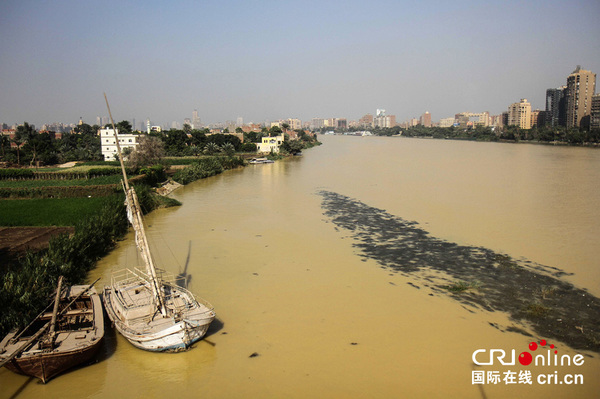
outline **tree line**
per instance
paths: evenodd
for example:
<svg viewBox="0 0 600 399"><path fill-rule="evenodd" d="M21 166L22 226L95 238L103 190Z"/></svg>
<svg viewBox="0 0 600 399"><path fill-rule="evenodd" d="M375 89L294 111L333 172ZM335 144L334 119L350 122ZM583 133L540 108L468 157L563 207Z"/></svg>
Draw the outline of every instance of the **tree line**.
<svg viewBox="0 0 600 399"><path fill-rule="evenodd" d="M0 135L0 156L3 161L19 165L55 164L78 160L87 161L103 159L101 154L100 137L96 134L98 126L81 125L73 129L73 133L62 133L62 139L55 139L55 132L39 132L26 122L17 128L13 138L4 135ZM11 144L15 144L14 148Z"/></svg>
<svg viewBox="0 0 600 399"><path fill-rule="evenodd" d="M26 122L18 127L13 137L0 136L0 160L17 165L48 165L76 161L103 161L100 138L97 133L101 126L84 124L76 126L71 133L62 133L62 138L57 138L54 132L39 132ZM280 135L285 132L280 127L264 128L259 132L245 132L240 128L236 128L236 133L243 134L243 142L237 135L229 134L227 129L222 133L211 134L210 129L193 129L187 124L181 129L173 129L163 132L140 133L140 141L144 141L147 148L146 151L158 151L161 155L174 157L185 156L211 155L221 153L231 155L236 152L256 152L256 143L260 143L263 137ZM315 138L301 130L296 130L298 140L286 140L282 148L284 152L295 153L315 142ZM120 133L134 133L131 124L127 121L117 122L116 127ZM287 130L288 126L284 124L283 129ZM111 128L111 124L104 127Z"/></svg>
<svg viewBox="0 0 600 399"><path fill-rule="evenodd" d="M556 142L577 145L597 145L600 141L600 129L593 129L589 130L577 128L573 128L544 126L535 127L530 129L522 129L517 126L505 126L501 128L480 126L472 127L427 127L420 125L407 128L402 128L398 126L390 128L374 128L370 130L374 135L387 136L400 135L410 137L428 137L442 139L462 139L483 141L542 142ZM362 128L353 130L364 130Z"/></svg>

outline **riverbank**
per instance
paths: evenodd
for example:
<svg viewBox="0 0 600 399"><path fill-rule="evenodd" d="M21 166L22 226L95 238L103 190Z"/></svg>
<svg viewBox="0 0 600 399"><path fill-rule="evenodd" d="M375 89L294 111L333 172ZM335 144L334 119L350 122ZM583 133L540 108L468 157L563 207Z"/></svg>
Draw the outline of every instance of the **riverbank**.
<svg viewBox="0 0 600 399"><path fill-rule="evenodd" d="M382 135L378 137L389 137L412 138L418 139L441 140L466 141L477 142L502 143L511 144L527 144L549 146L579 147L586 148L600 148L600 143L592 142L594 143L571 143L564 141L550 141L528 140L517 140L519 141L500 139L481 139L465 137L443 137L421 136L407 136L401 134L392 136Z"/></svg>

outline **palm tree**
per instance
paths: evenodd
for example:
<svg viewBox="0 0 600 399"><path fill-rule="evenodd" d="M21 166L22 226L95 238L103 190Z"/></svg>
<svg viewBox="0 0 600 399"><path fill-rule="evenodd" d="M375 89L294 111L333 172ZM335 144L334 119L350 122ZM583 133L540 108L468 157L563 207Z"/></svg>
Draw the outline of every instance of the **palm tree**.
<svg viewBox="0 0 600 399"><path fill-rule="evenodd" d="M206 144L206 145L203 152L207 155L212 155L220 151L220 150L219 146L216 143L210 142Z"/></svg>
<svg viewBox="0 0 600 399"><path fill-rule="evenodd" d="M24 141L19 134L15 134L13 138L10 139L11 143L12 142L16 145L17 151L17 164L20 165L20 148Z"/></svg>
<svg viewBox="0 0 600 399"><path fill-rule="evenodd" d="M221 147L221 151L231 157L232 156L235 154L235 147L232 143L226 142L228 143L224 143Z"/></svg>
<svg viewBox="0 0 600 399"><path fill-rule="evenodd" d="M5 154L5 147L6 145L10 145L10 138L4 135L0 135L0 144L2 152L2 155L4 158Z"/></svg>

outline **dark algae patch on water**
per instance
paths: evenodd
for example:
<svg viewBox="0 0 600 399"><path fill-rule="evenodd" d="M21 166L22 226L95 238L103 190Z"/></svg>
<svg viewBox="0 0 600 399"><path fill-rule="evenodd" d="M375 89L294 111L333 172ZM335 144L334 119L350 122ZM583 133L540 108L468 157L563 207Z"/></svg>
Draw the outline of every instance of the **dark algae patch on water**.
<svg viewBox="0 0 600 399"><path fill-rule="evenodd" d="M600 299L562 279L566 273L559 269L516 259L486 248L460 245L433 237L414 222L407 221L354 199L330 191L321 191L323 212L335 226L337 231L348 231L360 256L377 261L385 269L410 279L408 284L416 288L427 287L430 291L429 295L447 295L458 301L469 311L506 312L516 325L508 326L503 330L529 335L532 330L537 336L559 340L576 349L600 352Z"/></svg>

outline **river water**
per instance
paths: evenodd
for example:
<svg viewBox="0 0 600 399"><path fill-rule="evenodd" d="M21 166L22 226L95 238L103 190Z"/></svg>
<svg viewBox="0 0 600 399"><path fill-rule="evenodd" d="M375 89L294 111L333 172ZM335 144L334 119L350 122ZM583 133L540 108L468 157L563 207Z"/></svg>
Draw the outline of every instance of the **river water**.
<svg viewBox="0 0 600 399"><path fill-rule="evenodd" d="M187 353L159 354L137 350L112 330L96 363L65 374L45 384L0 369L0 398L208 397L213 398L385 398L410 397L493 398L521 396L530 398L597 397L600 393L600 355L546 336L497 300L526 279L531 296L552 298L552 287L574 285L581 301L600 296L600 205L600 153L597 149L399 138L319 136L324 145L308 150L302 156L263 165L254 165L190 184L172 193L184 206L156 211L147 217L148 232L158 265L187 280L192 291L214 304L217 315L207 337ZM557 346L558 356L584 354L584 365L523 366L494 364L475 366L472 352L485 349L475 360L484 363L491 349L515 350L517 355L542 338ZM109 282L111 271L138 263L131 234L91 272L90 280L101 277L98 288ZM454 294L442 287L456 280L475 281L477 288ZM582 376L578 384L561 384L566 374ZM584 319L574 332L589 335L589 326ZM546 312L580 313L545 305ZM518 378L524 371L532 372L532 384ZM543 275L552 277L549 286L535 283ZM484 371L485 384L473 384L479 371ZM499 271L491 280L486 271L492 267ZM600 314L588 310L587 316L598 321ZM545 377L538 381L539 374L556 375L556 380ZM501 375L495 385L486 378ZM532 355L550 353L541 347ZM519 291L518 300L528 297Z"/></svg>

